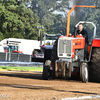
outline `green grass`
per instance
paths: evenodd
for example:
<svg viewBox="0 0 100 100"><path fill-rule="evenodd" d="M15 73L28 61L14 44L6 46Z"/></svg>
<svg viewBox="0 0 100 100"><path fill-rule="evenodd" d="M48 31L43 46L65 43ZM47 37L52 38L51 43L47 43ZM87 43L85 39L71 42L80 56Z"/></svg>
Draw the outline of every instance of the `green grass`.
<svg viewBox="0 0 100 100"><path fill-rule="evenodd" d="M43 67L20 67L8 66L0 66L0 70L4 70L13 71L43 71Z"/></svg>

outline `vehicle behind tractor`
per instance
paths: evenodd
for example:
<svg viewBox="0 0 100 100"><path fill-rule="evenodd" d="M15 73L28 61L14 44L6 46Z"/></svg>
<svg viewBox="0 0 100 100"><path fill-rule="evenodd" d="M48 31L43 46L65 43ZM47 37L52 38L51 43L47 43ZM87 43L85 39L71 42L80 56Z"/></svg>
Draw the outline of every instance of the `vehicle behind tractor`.
<svg viewBox="0 0 100 100"><path fill-rule="evenodd" d="M39 36L40 45L40 49L34 49L33 53L32 57L33 55L32 59L34 59L34 61L44 61L44 50L47 49L52 48L55 41L55 40L59 38L60 35L61 37L61 34L50 34L44 33L43 35ZM46 57L46 56L45 55L45 57Z"/></svg>
<svg viewBox="0 0 100 100"><path fill-rule="evenodd" d="M22 53L24 52L20 51L20 46L19 45L20 41L7 41L7 44L8 48L7 52L12 53Z"/></svg>
<svg viewBox="0 0 100 100"><path fill-rule="evenodd" d="M96 81L100 82L100 69L99 65L100 61L100 38L96 38L96 27L93 22L80 21L75 27L74 36L70 37L68 37L69 35L70 17L69 15L72 10L76 7L82 7L97 8L94 6L81 6L77 5L79 6L74 6L71 11L70 10L68 14L67 27L67 36L60 36L59 39L56 40L53 46L52 52L46 51L45 49L45 60L43 70L43 79L56 78L62 78L71 77L74 71L77 69L79 73L81 80L86 83L87 82L88 82L90 78L92 81ZM78 26L80 23L87 24L92 24L94 28L94 33L92 43L88 45L88 59L85 59L84 48L85 50L85 38L82 36L78 36L76 30ZM47 54L51 55L49 56L51 57L47 58Z"/></svg>

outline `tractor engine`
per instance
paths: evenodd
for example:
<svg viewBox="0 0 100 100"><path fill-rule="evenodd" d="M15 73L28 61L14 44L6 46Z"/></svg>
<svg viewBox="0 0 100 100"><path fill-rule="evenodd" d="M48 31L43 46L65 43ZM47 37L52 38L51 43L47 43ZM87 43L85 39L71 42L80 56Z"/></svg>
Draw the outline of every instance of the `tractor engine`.
<svg viewBox="0 0 100 100"><path fill-rule="evenodd" d="M79 61L77 60L83 61L84 59L84 54L85 42L85 38L81 36L77 36L76 38L72 37L60 37L58 40L58 47L57 51L59 59L60 60L72 62L73 61Z"/></svg>

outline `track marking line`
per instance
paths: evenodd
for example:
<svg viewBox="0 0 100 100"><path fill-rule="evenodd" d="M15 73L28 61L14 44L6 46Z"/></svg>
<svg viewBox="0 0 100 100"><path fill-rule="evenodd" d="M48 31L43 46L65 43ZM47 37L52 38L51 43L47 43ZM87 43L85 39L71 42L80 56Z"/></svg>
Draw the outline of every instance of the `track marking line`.
<svg viewBox="0 0 100 100"><path fill-rule="evenodd" d="M64 98L61 100L76 100L87 99L91 99L95 98L96 99L100 98L100 93L99 95L95 95L87 96L76 97L68 98Z"/></svg>

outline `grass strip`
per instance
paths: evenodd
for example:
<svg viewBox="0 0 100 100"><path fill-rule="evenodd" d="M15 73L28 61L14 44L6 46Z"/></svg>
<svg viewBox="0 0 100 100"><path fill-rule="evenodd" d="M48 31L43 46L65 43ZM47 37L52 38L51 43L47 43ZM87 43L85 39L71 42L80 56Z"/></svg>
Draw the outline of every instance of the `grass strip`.
<svg viewBox="0 0 100 100"><path fill-rule="evenodd" d="M42 72L43 71L43 67L20 67L8 66L0 66L0 70L4 70L13 71L41 71Z"/></svg>

